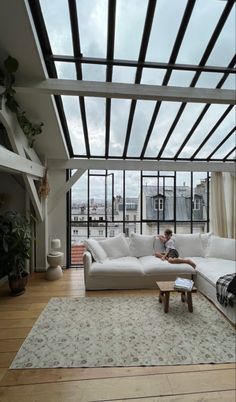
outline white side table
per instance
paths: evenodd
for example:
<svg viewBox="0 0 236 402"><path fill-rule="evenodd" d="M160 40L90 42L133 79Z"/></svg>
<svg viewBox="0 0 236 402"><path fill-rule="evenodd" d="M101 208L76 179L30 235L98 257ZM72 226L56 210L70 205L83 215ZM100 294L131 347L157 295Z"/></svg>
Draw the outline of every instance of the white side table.
<svg viewBox="0 0 236 402"><path fill-rule="evenodd" d="M47 257L47 261L49 265L49 266L46 272L46 279L51 281L59 279L63 274L61 266L64 255L64 253L60 252L56 253L58 254L48 254Z"/></svg>

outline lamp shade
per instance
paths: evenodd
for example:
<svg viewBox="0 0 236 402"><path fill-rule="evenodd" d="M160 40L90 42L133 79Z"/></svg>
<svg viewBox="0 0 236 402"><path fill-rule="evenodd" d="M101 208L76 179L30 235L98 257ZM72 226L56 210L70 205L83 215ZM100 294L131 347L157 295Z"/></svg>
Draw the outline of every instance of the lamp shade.
<svg viewBox="0 0 236 402"><path fill-rule="evenodd" d="M52 239L51 242L51 248L52 250L56 250L61 248L61 240L59 239Z"/></svg>

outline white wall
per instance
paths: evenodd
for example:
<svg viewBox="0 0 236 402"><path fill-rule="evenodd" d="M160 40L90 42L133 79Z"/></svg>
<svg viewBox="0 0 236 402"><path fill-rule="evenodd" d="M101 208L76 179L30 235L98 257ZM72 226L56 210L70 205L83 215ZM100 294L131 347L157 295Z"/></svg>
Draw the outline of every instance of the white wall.
<svg viewBox="0 0 236 402"><path fill-rule="evenodd" d="M14 209L23 214L25 214L26 208L26 192L24 188L17 182L11 174L4 172L0 172L0 213L10 210ZM2 205L1 200L3 200L3 204ZM20 175L19 178L20 180Z"/></svg>
<svg viewBox="0 0 236 402"><path fill-rule="evenodd" d="M52 207L48 208L48 247L50 250L49 243L49 239L53 237L60 239L62 244L61 251L64 252L64 260L63 265L66 265L66 254L67 232L66 209L66 193L58 199L58 198L55 199L57 193L64 185L66 181L66 171L60 170L49 171L49 177L50 193L48 199L48 205L50 205L50 201L54 200Z"/></svg>

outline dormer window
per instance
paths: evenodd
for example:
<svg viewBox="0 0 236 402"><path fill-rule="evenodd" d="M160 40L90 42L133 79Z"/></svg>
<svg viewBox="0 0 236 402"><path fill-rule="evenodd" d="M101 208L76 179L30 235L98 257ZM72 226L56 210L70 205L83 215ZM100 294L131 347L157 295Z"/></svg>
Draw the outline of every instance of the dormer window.
<svg viewBox="0 0 236 402"><path fill-rule="evenodd" d="M164 206L163 199L164 198L156 198L154 201L154 209L156 210L163 211Z"/></svg>
<svg viewBox="0 0 236 402"><path fill-rule="evenodd" d="M200 206L201 206L200 202L200 198L196 197L194 200L194 205L193 209L196 210L200 210Z"/></svg>

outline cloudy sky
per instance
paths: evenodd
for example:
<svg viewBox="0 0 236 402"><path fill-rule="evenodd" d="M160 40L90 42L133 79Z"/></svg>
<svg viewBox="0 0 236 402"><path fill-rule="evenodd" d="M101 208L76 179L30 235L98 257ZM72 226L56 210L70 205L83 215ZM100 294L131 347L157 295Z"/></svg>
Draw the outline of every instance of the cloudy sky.
<svg viewBox="0 0 236 402"><path fill-rule="evenodd" d="M176 63L199 64L202 56L227 2L220 0L196 0L192 15L181 46ZM146 61L168 62L185 9L188 0L157 0L156 8L146 57ZM137 60L139 53L148 0L117 0L114 58ZM106 57L108 0L76 0L82 55L89 57ZM67 0L40 0L53 54L73 55L73 50ZM103 156L105 152L105 108L106 102L104 98L85 97L85 103L91 155ZM122 156L131 100L112 99L109 156ZM140 155L156 102L152 101L137 101L127 156L136 157ZM207 61L209 65L226 67L234 56L235 48L235 4L214 47ZM155 158L159 151L180 107L180 102L162 102L157 119L152 132L145 156ZM163 153L163 157L173 157L189 132L205 105L194 103L188 103ZM64 96L63 102L74 152L79 155L86 154L78 97ZM226 109L228 105L211 105L190 139L179 156L188 158L192 155ZM206 158L235 125L235 110L232 110L223 121L196 157ZM83 80L105 81L106 66L88 65L82 65ZM113 67L113 82L134 83L135 69L129 67ZM161 85L166 71L154 69L144 69L140 83ZM168 85L185 87L190 85L194 72L173 71ZM202 73L195 87L215 88L223 75L219 73ZM71 63L56 62L56 66L59 78L76 79L75 66ZM233 134L213 157L218 158L226 155L235 146L235 138ZM223 85L225 89L235 89L235 76L231 74Z"/></svg>

